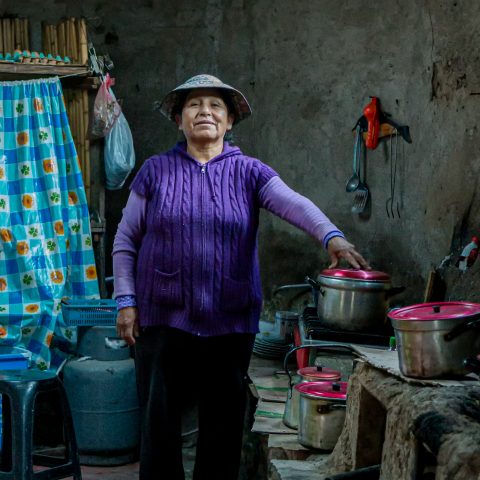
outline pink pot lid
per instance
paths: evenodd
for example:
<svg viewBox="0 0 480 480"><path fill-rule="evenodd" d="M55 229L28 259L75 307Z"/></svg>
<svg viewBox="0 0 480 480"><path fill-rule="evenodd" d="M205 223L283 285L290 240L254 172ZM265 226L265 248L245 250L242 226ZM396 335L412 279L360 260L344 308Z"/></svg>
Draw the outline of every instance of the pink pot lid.
<svg viewBox="0 0 480 480"><path fill-rule="evenodd" d="M341 400L345 401L347 396L347 382L308 382L296 384L294 388L301 394L307 395L312 398L323 398L333 400Z"/></svg>
<svg viewBox="0 0 480 480"><path fill-rule="evenodd" d="M325 367L321 366L312 366L308 367L300 368L297 372L297 374L305 378L307 377L313 379L321 381L326 381L330 380L334 381L340 379L342 375L340 371Z"/></svg>
<svg viewBox="0 0 480 480"><path fill-rule="evenodd" d="M371 281L391 281L390 277L387 273L378 271L371 270L349 269L325 269L319 274L322 276L337 278L360 280Z"/></svg>
<svg viewBox="0 0 480 480"><path fill-rule="evenodd" d="M413 305L394 310L388 313L389 318L395 320L407 321L450 320L448 319L465 318L480 315L480 304L464 302L435 302L431 303L425 303Z"/></svg>

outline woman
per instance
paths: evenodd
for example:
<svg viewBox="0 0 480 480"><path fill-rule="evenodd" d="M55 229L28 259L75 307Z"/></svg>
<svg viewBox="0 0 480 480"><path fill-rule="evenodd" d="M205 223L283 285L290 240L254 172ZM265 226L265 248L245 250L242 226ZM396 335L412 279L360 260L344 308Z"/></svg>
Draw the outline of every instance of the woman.
<svg viewBox="0 0 480 480"><path fill-rule="evenodd" d="M193 480L236 480L238 476L246 393L246 376L261 309L261 290L257 254L257 234L259 207L265 208L312 235L326 247L334 268L342 257L355 268L369 268L368 264L343 235L315 205L285 185L274 170L224 141L224 136L235 124L251 114L250 106L242 93L211 75L198 75L171 91L162 102L161 111L179 127L186 139L164 154L153 156L145 162L132 183L130 195L115 237L113 256L116 298L119 310L117 324L118 334L135 348L136 371L142 420L141 431L140 479L184 480L181 441L181 401L193 395L197 395L199 431Z"/></svg>

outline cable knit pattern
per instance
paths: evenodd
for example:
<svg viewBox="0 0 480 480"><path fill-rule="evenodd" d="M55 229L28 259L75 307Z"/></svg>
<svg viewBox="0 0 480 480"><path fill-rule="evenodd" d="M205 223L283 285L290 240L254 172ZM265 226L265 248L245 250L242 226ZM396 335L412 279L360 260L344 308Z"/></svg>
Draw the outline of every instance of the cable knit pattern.
<svg viewBox="0 0 480 480"><path fill-rule="evenodd" d="M168 325L200 335L219 335L237 332L257 333L262 299L261 293L257 249L257 236L259 209L259 191L277 173L259 160L243 155L239 148L226 144L221 154L203 165L188 155L184 144L179 144L169 152L152 157L145 162L130 186L134 192L148 199L144 236L138 252L135 286L140 325ZM113 253L121 251L119 246Z"/></svg>

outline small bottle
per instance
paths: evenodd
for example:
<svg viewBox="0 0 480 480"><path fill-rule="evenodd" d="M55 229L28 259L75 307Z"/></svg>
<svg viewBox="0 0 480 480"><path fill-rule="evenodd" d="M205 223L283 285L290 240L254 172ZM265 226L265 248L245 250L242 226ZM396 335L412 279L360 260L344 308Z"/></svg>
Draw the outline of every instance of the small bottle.
<svg viewBox="0 0 480 480"><path fill-rule="evenodd" d="M464 247L456 263L456 265L460 270L464 272L473 265L478 256L479 252L479 242L478 237L474 236L469 244Z"/></svg>
<svg viewBox="0 0 480 480"><path fill-rule="evenodd" d="M389 340L389 346L388 350L391 351L396 351L396 338L395 336L391 336Z"/></svg>

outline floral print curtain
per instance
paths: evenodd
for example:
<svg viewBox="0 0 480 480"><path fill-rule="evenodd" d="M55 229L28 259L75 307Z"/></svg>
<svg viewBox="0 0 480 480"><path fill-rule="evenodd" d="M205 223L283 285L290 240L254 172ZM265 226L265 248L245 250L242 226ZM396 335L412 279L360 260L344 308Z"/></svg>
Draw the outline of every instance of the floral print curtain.
<svg viewBox="0 0 480 480"><path fill-rule="evenodd" d="M64 360L69 344L74 338L74 331L65 326L61 312L61 298L98 298L98 285L93 252L88 209L77 155L69 125L59 78L11 82L0 82L0 344L21 346L31 351L34 366L41 369L58 368Z"/></svg>

